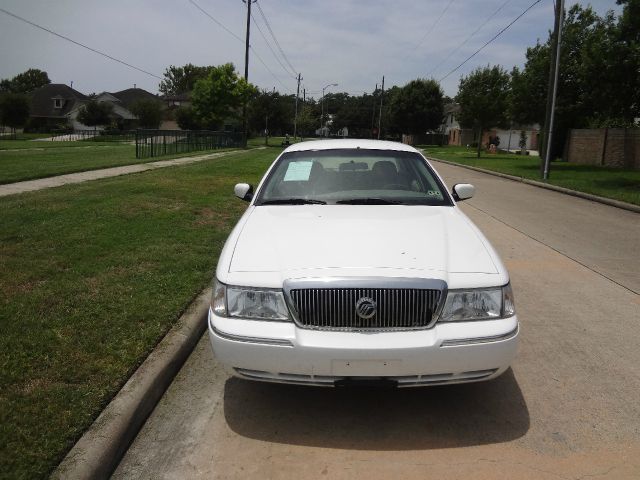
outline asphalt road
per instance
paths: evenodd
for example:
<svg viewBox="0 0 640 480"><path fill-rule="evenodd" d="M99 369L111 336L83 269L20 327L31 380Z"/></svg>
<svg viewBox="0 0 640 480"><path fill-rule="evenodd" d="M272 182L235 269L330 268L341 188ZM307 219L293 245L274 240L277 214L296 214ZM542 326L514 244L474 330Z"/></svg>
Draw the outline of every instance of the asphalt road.
<svg viewBox="0 0 640 480"><path fill-rule="evenodd" d="M511 370L493 382L410 390L341 390L260 384L229 378L217 364L204 337L125 456L113 478L173 479L190 478L344 478L525 479L640 478L640 295L640 215L445 164L436 165L449 184L469 181L479 189L475 198L463 204L464 210L497 247L511 274L522 331L520 352Z"/></svg>

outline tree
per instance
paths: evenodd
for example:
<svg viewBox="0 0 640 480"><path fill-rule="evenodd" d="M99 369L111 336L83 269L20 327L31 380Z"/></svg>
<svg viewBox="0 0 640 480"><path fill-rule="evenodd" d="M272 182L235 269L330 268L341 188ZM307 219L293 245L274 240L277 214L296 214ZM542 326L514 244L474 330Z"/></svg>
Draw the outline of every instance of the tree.
<svg viewBox="0 0 640 480"><path fill-rule="evenodd" d="M461 107L459 118L461 124L466 127L473 127L478 133L478 145L477 156L480 157L483 131L488 128L505 125L507 120L510 80L509 74L500 66L478 68L460 80L459 89L456 99Z"/></svg>
<svg viewBox="0 0 640 480"><path fill-rule="evenodd" d="M315 113L313 104L305 104L300 110L298 116L297 127L301 137L307 136L311 136L317 127L318 123L319 116Z"/></svg>
<svg viewBox="0 0 640 480"><path fill-rule="evenodd" d="M77 120L85 125L92 126L106 125L110 123L113 108L111 104L104 102L98 102L94 100L91 100L81 107L77 117Z"/></svg>
<svg viewBox="0 0 640 480"><path fill-rule="evenodd" d="M5 79L0 82L0 92L19 93L29 93L38 88L50 83L47 73L38 69L29 69L26 71L17 75L11 79Z"/></svg>
<svg viewBox="0 0 640 480"><path fill-rule="evenodd" d="M157 129L162 121L162 109L159 102L151 99L139 99L132 104L129 109L132 113L138 117L138 123L141 128Z"/></svg>
<svg viewBox="0 0 640 480"><path fill-rule="evenodd" d="M390 99L389 106L391 121L395 127L402 133L415 134L421 134L438 128L442 122L444 105L443 100L444 94L438 82L432 79L416 79L404 86Z"/></svg>
<svg viewBox="0 0 640 480"><path fill-rule="evenodd" d="M560 157L569 129L607 126L622 127L633 125L635 118L640 116L640 25L637 19L640 14L640 0L619 0L617 4L624 5L622 13L618 18L610 11L601 18L591 8L574 5L568 10L563 26L558 89L552 151L552 158ZM520 123L543 123L548 85L551 41L551 35L546 42L527 49L525 66L522 71L515 69L512 73L511 94L509 111L511 118Z"/></svg>
<svg viewBox="0 0 640 480"><path fill-rule="evenodd" d="M352 96L345 94L339 94L337 98L327 95L331 101L333 117L333 126L339 129L348 126L349 136L363 138L371 138L372 134L372 121L374 118L374 110L377 118L380 92L379 90L372 95L366 93L360 96Z"/></svg>
<svg viewBox="0 0 640 480"><path fill-rule="evenodd" d="M164 78L159 85L159 90L162 94L169 95L175 95L186 92L191 92L198 80L206 78L215 67L211 66L196 66L190 63L181 67L171 66L164 71Z"/></svg>
<svg viewBox="0 0 640 480"><path fill-rule="evenodd" d="M30 106L29 100L27 96L23 94L9 93L0 96L0 124L11 127L15 138L15 129L24 126L29 118Z"/></svg>
<svg viewBox="0 0 640 480"><path fill-rule="evenodd" d="M228 118L240 118L240 108L257 90L236 73L232 62L213 68L207 77L196 82L192 95L193 108L200 121L205 128L212 129L220 128Z"/></svg>
<svg viewBox="0 0 640 480"><path fill-rule="evenodd" d="M248 114L249 130L263 134L266 124L271 135L288 133L293 131L293 124L295 96L283 95L275 91L260 90L251 99L248 106Z"/></svg>
<svg viewBox="0 0 640 480"><path fill-rule="evenodd" d="M175 111L175 115L176 121L179 127L184 130L198 130L202 128L200 124L196 114L193 108L189 106L184 106L179 108Z"/></svg>

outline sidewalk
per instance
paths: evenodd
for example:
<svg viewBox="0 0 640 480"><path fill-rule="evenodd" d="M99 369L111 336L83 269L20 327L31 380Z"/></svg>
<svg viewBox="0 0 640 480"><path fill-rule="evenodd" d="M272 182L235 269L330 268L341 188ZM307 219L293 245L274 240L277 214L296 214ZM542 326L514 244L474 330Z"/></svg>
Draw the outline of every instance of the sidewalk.
<svg viewBox="0 0 640 480"><path fill-rule="evenodd" d="M94 180L124 175L173 166L180 166L216 158L245 152L247 150L234 150L232 151L220 152L197 156L179 158L142 164L136 164L74 173L39 179L0 185L0 197L34 191Z"/></svg>

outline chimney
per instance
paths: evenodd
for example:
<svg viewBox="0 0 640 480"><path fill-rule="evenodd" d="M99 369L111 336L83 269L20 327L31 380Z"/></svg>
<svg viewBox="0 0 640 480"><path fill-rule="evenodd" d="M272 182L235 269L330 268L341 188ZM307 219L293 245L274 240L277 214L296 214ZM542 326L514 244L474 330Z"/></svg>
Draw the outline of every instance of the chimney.
<svg viewBox="0 0 640 480"><path fill-rule="evenodd" d="M73 81L71 81L70 84L70 88L73 88Z"/></svg>
<svg viewBox="0 0 640 480"><path fill-rule="evenodd" d="M135 82L133 87L135 90L136 86L136 85Z"/></svg>

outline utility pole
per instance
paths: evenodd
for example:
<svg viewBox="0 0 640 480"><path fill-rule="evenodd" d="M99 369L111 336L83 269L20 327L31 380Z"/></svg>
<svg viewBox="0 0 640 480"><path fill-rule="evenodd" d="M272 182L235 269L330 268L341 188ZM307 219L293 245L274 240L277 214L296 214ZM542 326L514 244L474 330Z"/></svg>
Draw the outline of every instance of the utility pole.
<svg viewBox="0 0 640 480"><path fill-rule="evenodd" d="M297 138L297 124L298 108L298 104L300 89L300 83L302 79L301 75L299 72L297 79L297 90L295 102L295 107L294 128L294 140L298 139Z"/></svg>
<svg viewBox="0 0 640 480"><path fill-rule="evenodd" d="M373 107L372 112L371 133L371 137L373 140L374 134L373 134L375 123L376 104L376 100L375 95L378 89L378 84L376 83L375 89L373 93Z"/></svg>
<svg viewBox="0 0 640 480"><path fill-rule="evenodd" d="M241 0L247 4L247 9L246 32L245 55L245 66L244 77L245 81L248 81L249 61L250 39L250 31L251 9L251 5L258 0Z"/></svg>
<svg viewBox="0 0 640 480"><path fill-rule="evenodd" d="M306 88L303 88L303 106L306 102Z"/></svg>
<svg viewBox="0 0 640 480"><path fill-rule="evenodd" d="M558 84L559 72L559 67L561 48L562 30L564 18L564 0L556 0L556 5L554 31L551 53L550 64L550 72L545 123L545 155L541 173L544 180L548 180L551 160L554 122Z"/></svg>
<svg viewBox="0 0 640 480"><path fill-rule="evenodd" d="M250 36L251 5L258 0L243 0L243 2L247 4L246 38L245 49L245 65L244 78L246 82L248 82L249 64ZM247 107L246 100L243 106L243 128L245 139L245 146L248 139L248 128Z"/></svg>
<svg viewBox="0 0 640 480"><path fill-rule="evenodd" d="M378 122L378 132L377 139L379 140L381 135L382 121L382 111L383 107L384 91L384 84L385 78L383 74L382 81L381 93L380 106L380 110Z"/></svg>

